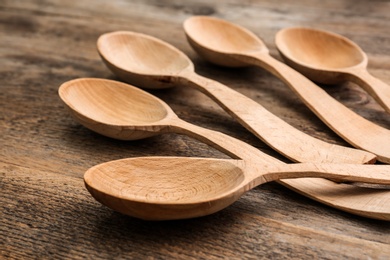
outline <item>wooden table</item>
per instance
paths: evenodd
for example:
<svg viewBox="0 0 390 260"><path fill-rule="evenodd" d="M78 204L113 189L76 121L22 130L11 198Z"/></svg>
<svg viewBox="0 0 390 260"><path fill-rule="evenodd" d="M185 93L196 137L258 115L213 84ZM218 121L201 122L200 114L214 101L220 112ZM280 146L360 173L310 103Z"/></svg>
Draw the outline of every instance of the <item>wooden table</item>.
<svg viewBox="0 0 390 260"><path fill-rule="evenodd" d="M354 0L296 1L240 0L212 1L94 0L51 0L33 1L1 0L0 5L0 144L0 185L1 193L0 258L21 259L56 259L63 258L90 259L157 258L165 259L180 258L261 258L290 259L319 258L390 259L390 223L358 217L317 203L274 183L257 187L228 208L214 215L191 220L160 222L146 222L119 214L96 202L89 194L83 184L83 174L89 167L106 161L128 157L156 155L175 156L192 156L226 158L227 156L195 140L179 135L169 134L132 142L117 141L96 134L79 125L69 116L56 92L61 83L78 77L94 77L116 79L103 64L96 51L96 40L101 33L117 30L129 30L149 34L167 41L182 50L192 59L199 74L218 80L259 102L272 112L299 129L325 141L343 145L348 145L332 132L280 81L268 73L258 68L228 69L213 66L200 59L187 43L182 28L182 21L193 15L210 15L232 21L248 28L261 37L270 49L272 55L279 58L273 41L275 33L283 27L300 25L335 31L357 42L369 55L369 72L390 84L390 1L358 1ZM190 88L178 87L171 89L151 92L167 102L181 119L237 137L276 157L282 158L243 128L206 96ZM330 94L361 115L385 127L390 128L390 117L362 89L350 83L326 88Z"/></svg>

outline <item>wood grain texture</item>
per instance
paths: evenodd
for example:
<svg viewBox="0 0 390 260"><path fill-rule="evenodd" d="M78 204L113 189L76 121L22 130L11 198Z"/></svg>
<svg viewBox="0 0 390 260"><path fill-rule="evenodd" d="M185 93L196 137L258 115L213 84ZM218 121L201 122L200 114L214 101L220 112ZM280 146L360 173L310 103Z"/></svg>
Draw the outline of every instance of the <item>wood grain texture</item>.
<svg viewBox="0 0 390 260"><path fill-rule="evenodd" d="M58 86L66 81L80 77L116 78L106 69L96 51L96 40L102 33L118 30L131 30L146 33L167 41L185 52L194 61L198 74L218 80L260 103L267 109L300 130L327 142L348 146L346 142L334 134L304 106L300 100L281 82L268 73L254 68L244 68L237 71L212 66L198 58L187 43L182 28L182 22L191 15L211 15L239 23L262 37L273 56L280 59L273 42L275 33L285 26L311 26L339 33L358 43L368 56L370 73L388 83L390 82L390 44L389 1L378 1L327 0L323 1L256 1L252 0L215 2L205 1L103 1L61 1L57 0L27 1L2 0L0 4L0 111L0 163L0 188L2 192L0 199L0 253L3 258L16 259L69 258L177 258L181 259L218 258L294 258L307 259L318 258L385 259L389 257L390 227L388 222L369 220L327 207L298 195L277 184L271 183L252 190L231 207L215 215L191 220L156 223L144 222L116 213L94 201L84 187L82 175L91 166L111 160L137 156L194 156L223 158L227 156L193 139L173 134L132 142L121 142L98 135L81 126L68 116L57 94ZM211 100L197 91L179 87L168 90L151 92L167 102L182 119L237 137L274 156L283 159L237 123ZM389 118L370 96L351 82L324 88L327 92L360 115L386 128L390 128Z"/></svg>

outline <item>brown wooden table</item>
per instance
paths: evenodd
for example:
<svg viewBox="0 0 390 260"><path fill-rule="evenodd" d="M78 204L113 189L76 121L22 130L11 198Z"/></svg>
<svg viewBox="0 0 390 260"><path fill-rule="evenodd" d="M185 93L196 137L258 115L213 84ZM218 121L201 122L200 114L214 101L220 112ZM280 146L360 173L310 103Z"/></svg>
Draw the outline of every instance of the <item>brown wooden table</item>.
<svg viewBox="0 0 390 260"><path fill-rule="evenodd" d="M193 15L211 15L237 23L250 29L262 38L274 56L279 58L273 39L276 32L283 27L301 25L334 31L348 37L358 43L369 55L369 72L390 84L390 1L339 0L309 1L228 0L224 1L100 0L34 0L30 1L0 0L0 7L0 190L0 258L19 259L100 258L104 259L143 258L180 259L198 258L268 258L282 259L325 258L390 259L390 223L358 217L317 203L274 183L257 187L228 208L214 215L191 220L160 222L146 222L116 213L95 201L84 188L83 173L91 166L111 160L128 157L156 155L215 157L223 159L227 156L195 140L179 135L169 134L132 142L117 141L96 134L79 125L69 115L58 97L57 90L61 83L78 77L94 77L116 79L103 64L96 51L96 40L101 33L117 30L129 30L149 34L167 41L187 53L194 62L198 73L222 82L259 102L272 112L299 129L328 142L344 145L349 145L330 131L281 81L259 68L227 69L214 66L200 59L187 43L182 28L182 21ZM177 87L172 89L151 92L167 102L180 117L190 122L235 136L278 158L282 158L242 127L205 95L190 88ZM349 83L325 88L330 94L361 115L385 127L390 128L390 117L362 90L354 84Z"/></svg>

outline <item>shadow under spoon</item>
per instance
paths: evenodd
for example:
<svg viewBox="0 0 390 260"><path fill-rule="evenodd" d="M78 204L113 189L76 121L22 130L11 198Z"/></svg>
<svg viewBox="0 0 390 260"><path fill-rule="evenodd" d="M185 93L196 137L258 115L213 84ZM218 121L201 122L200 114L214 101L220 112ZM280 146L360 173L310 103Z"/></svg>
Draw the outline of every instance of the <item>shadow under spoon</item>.
<svg viewBox="0 0 390 260"><path fill-rule="evenodd" d="M265 69L286 83L299 97L306 105L310 109L329 127L337 134L356 148L362 149L377 155L377 159L382 162L390 163L390 130L377 125L355 113L332 97L321 88L298 72L270 56L267 48L263 42L254 34L248 30L239 26L217 18L201 16L197 16L189 18L185 21L184 26L188 41L197 53L207 60L218 65L234 67L254 65Z"/></svg>
<svg viewBox="0 0 390 260"><path fill-rule="evenodd" d="M146 92L124 83L101 79L78 79L63 83L59 89L59 95L78 121L91 130L113 138L131 140L168 132L183 134L196 138L225 152L235 159L221 159L174 157L140 157L113 161L94 166L85 173L84 180L87 188L93 197L103 204L122 213L142 219L155 220L166 220L198 217L214 213L230 205L247 191L258 185L283 178L320 177L341 180L383 184L390 185L390 166L386 165L323 164L307 163L285 164L249 145L239 140L221 133L196 126L179 119L166 103Z"/></svg>

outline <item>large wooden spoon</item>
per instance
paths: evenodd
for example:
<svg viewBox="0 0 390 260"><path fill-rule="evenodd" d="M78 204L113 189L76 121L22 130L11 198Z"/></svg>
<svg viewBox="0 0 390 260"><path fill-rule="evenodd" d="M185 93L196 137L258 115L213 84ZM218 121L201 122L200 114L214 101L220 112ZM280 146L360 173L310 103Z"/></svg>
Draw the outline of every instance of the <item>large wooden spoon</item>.
<svg viewBox="0 0 390 260"><path fill-rule="evenodd" d="M360 47L350 40L340 35L325 31L308 28L296 27L284 29L278 32L275 39L277 48L287 64L303 74L310 79L317 82L327 84L334 84L346 81L351 81L363 87L369 94L373 96L380 105L388 112L390 112L390 86L386 84L382 81L372 76L367 70L368 59L366 54L362 51Z"/></svg>
<svg viewBox="0 0 390 260"><path fill-rule="evenodd" d="M390 163L390 130L381 127L360 116L349 109L328 94L321 88L298 72L294 70L270 56L267 48L261 40L254 34L246 29L220 19L209 17L198 16L187 19L184 24L185 31L190 44L199 54L209 61L213 63L225 66L241 66L252 65L259 66L267 70L285 82L317 116L341 137L355 147L371 152L377 155L379 160L383 162Z"/></svg>
<svg viewBox="0 0 390 260"><path fill-rule="evenodd" d="M175 157L140 157L107 162L90 168L84 175L84 180L87 188L95 199L105 205L121 213L146 220L168 220L198 217L214 213L227 207L237 200L247 191L261 184L283 178L313 177L320 176L326 178L335 178L343 180L377 182L390 184L390 165L317 164L310 163L288 164L270 163L262 160L262 155L253 154L249 159L245 154L245 160ZM239 142L228 142L232 145L244 145Z"/></svg>
<svg viewBox="0 0 390 260"><path fill-rule="evenodd" d="M357 150L327 143L312 137L296 129L268 111L258 103L243 95L217 82L195 74L193 64L186 55L174 47L156 38L139 33L129 32L112 32L101 36L97 43L99 52L106 65L118 76L129 83L145 88L162 88L177 85L186 85L196 88L206 94L214 100L245 127L271 147L291 160L299 162L321 162L368 163L375 162L372 154Z"/></svg>
<svg viewBox="0 0 390 260"><path fill-rule="evenodd" d="M140 218L155 220L188 218L210 214L228 206L240 197L246 191L260 184L282 178L313 177L331 178L346 181L355 181L373 183L390 184L390 166L378 165L317 164L313 163L295 164L285 164L245 143L227 135L193 125L179 119L165 102L139 89L123 83L104 79L78 79L62 84L59 90L59 95L79 122L90 129L107 136L127 140L131 140L166 132L185 134L203 141L240 160L225 160L202 158L157 158L151 157L127 159L105 163L94 167L87 171L84 178L87 188L98 201L120 212ZM382 190L376 190L377 194L381 197L379 212L388 211L387 215L378 215L382 218L390 215L390 196L384 197L390 193ZM368 202L359 198L355 202L361 206ZM375 193L369 202L375 201Z"/></svg>

